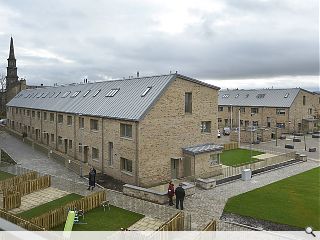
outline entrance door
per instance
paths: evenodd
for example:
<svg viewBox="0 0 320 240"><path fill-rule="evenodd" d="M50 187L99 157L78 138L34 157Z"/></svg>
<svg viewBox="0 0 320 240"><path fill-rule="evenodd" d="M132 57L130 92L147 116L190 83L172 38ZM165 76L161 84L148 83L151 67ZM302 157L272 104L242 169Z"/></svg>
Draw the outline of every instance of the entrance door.
<svg viewBox="0 0 320 240"><path fill-rule="evenodd" d="M84 153L83 158L84 163L86 163L88 162L88 146L84 146L83 151L84 149L83 155Z"/></svg>
<svg viewBox="0 0 320 240"><path fill-rule="evenodd" d="M178 178L179 163L179 159L175 159L171 158L171 178L174 179Z"/></svg>
<svg viewBox="0 0 320 240"><path fill-rule="evenodd" d="M68 139L64 139L64 153L67 154L68 148Z"/></svg>
<svg viewBox="0 0 320 240"><path fill-rule="evenodd" d="M186 177L191 176L191 158L190 156L186 156L186 158L185 156L183 161L184 171L184 176Z"/></svg>

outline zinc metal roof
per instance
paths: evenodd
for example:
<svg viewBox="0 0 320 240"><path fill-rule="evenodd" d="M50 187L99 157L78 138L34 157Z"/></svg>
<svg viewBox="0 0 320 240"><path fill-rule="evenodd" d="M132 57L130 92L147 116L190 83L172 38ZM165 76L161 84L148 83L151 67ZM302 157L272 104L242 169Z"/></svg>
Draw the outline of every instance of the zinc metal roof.
<svg viewBox="0 0 320 240"><path fill-rule="evenodd" d="M183 152L188 154L195 155L203 153L212 152L221 151L223 150L223 146L212 143L207 143L209 144L203 144L189 147L183 148L182 147Z"/></svg>
<svg viewBox="0 0 320 240"><path fill-rule="evenodd" d="M246 90L225 90L219 91L218 100L218 105L222 105L224 106L228 105L239 106L245 106L268 107L283 107L285 108L290 107L301 89L299 88L294 88L290 89L268 89Z"/></svg>
<svg viewBox="0 0 320 240"><path fill-rule="evenodd" d="M142 119L149 110L167 88L177 77L216 89L220 89L219 88L209 84L177 74L166 75L116 80L82 84L72 84L64 86L50 87L23 90L7 104L7 106L16 107L36 109L50 111L87 115L138 121ZM114 96L106 96L112 89L119 89ZM149 86L151 88L145 96L142 96ZM80 91L77 96L71 97L74 93ZM71 92L67 97L62 96L67 92ZM86 96L83 95L90 90ZM94 95L100 90L100 91L95 97Z"/></svg>

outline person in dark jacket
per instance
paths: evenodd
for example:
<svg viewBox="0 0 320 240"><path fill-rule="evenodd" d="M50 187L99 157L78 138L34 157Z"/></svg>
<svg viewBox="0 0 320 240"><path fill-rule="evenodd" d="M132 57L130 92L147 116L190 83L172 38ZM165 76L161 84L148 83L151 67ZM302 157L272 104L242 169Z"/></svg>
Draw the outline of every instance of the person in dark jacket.
<svg viewBox="0 0 320 240"><path fill-rule="evenodd" d="M168 191L169 205L171 206L175 205L173 204L174 188L174 183L173 185L172 181L169 182Z"/></svg>
<svg viewBox="0 0 320 240"><path fill-rule="evenodd" d="M183 203L185 195L185 191L182 187L183 185L181 182L178 187L177 187L175 191L176 199L176 208L179 209L179 205L180 205L180 209L183 210Z"/></svg>
<svg viewBox="0 0 320 240"><path fill-rule="evenodd" d="M89 174L89 186L87 190L90 190L91 186L93 188L91 189L92 191L95 186L95 184L96 170L93 168L91 168Z"/></svg>

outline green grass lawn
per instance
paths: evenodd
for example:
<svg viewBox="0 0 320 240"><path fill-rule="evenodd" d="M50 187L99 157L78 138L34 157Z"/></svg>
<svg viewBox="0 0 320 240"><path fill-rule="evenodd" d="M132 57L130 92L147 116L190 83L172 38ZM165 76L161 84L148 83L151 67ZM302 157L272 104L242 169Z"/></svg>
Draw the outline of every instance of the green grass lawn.
<svg viewBox="0 0 320 240"><path fill-rule="evenodd" d="M30 219L34 217L39 216L43 214L66 204L72 201L82 198L82 196L77 194L71 193L73 194L70 194L55 200L36 207L34 208L21 213L18 215L20 216L27 219Z"/></svg>
<svg viewBox="0 0 320 240"><path fill-rule="evenodd" d="M84 220L80 216L80 222L87 224L74 224L72 231L118 231L122 228L127 228L129 227L139 220L144 217L143 215L128 211L129 210L122 209L114 206L110 206L110 210L106 209L105 213L102 207L98 207L86 213ZM64 227L64 224L56 227L52 231L63 231Z"/></svg>
<svg viewBox="0 0 320 240"><path fill-rule="evenodd" d="M320 193L320 167L308 171L288 178L249 192L230 198L223 211L256 218L303 228L307 226L312 226L314 230L320 230L320 203L319 199Z"/></svg>
<svg viewBox="0 0 320 240"><path fill-rule="evenodd" d="M16 176L12 174L6 172L0 171L0 181L10 178Z"/></svg>
<svg viewBox="0 0 320 240"><path fill-rule="evenodd" d="M223 165L232 166L244 165L251 162L250 155L251 157L251 151L246 149L232 149L234 150L229 150L223 151L221 155L220 156L220 160ZM256 151L252 151L252 156L263 154L265 152ZM253 162L257 160L253 158Z"/></svg>

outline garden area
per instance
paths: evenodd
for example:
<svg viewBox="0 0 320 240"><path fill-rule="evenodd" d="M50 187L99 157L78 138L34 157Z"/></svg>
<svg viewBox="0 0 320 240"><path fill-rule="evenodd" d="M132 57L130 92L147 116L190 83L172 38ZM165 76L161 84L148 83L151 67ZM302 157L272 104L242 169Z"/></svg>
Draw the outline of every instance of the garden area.
<svg viewBox="0 0 320 240"><path fill-rule="evenodd" d="M0 181L10 178L16 176L12 174L6 172L0 171Z"/></svg>
<svg viewBox="0 0 320 240"><path fill-rule="evenodd" d="M224 210L225 213L231 213L281 224L284 224L305 229L306 226L312 226L314 230L320 230L320 204L319 200L320 192L320 167L308 171L285 179L255 190L230 198L227 203Z"/></svg>
<svg viewBox="0 0 320 240"><path fill-rule="evenodd" d="M265 152L256 151L252 150L252 161L251 158L251 151L246 149L242 149L238 148L238 149L227 150L222 152L222 154L220 154L220 163L224 165L231 166L239 166L258 161L254 158L254 156L259 155L264 153Z"/></svg>

